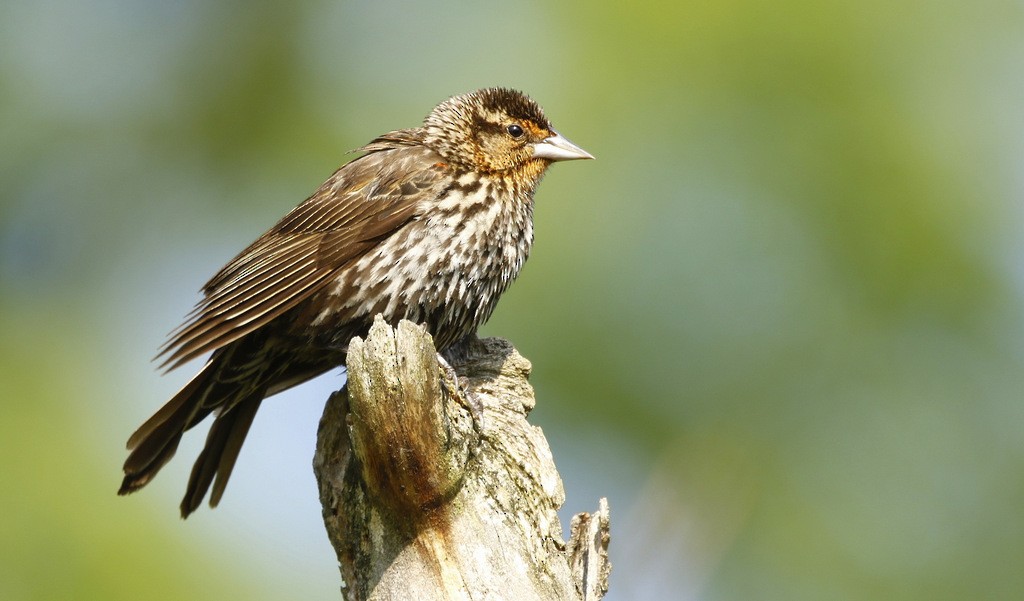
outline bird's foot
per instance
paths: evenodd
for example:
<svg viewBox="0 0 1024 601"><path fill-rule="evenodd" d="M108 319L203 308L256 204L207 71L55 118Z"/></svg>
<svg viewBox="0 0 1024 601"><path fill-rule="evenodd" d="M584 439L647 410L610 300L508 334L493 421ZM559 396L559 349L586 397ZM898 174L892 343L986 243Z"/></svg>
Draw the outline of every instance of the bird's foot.
<svg viewBox="0 0 1024 601"><path fill-rule="evenodd" d="M442 372L441 384L443 392L455 399L458 403L468 409L477 432L481 432L483 425L484 407L479 398L460 380L456 371L441 353L437 353L437 360Z"/></svg>

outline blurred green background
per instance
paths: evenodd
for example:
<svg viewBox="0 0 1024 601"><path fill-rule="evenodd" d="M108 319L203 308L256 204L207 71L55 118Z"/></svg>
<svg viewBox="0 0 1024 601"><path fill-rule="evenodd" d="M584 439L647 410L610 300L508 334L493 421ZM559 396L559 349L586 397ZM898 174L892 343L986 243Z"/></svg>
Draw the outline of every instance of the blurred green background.
<svg viewBox="0 0 1024 601"><path fill-rule="evenodd" d="M191 375L192 366L160 378L149 358L198 297L198 287L229 258L317 187L353 148L390 129L415 125L442 98L487 85L517 86L538 100L561 131L599 158L555 167L538 191L534 255L483 333L508 337L534 364L539 406L532 419L544 428L568 488L564 518L609 496L613 514L611 601L646 599L722 600L1017 599L1024 597L1024 237L1024 6L1017 2L739 0L641 4L616 2L393 3L71 0L13 0L0 10L0 599L337 599L338 575L320 518L310 463L322 401L341 383L338 372L264 404L220 508L179 521L176 506L204 433L194 432L159 479L139 496L116 497L126 436Z"/></svg>

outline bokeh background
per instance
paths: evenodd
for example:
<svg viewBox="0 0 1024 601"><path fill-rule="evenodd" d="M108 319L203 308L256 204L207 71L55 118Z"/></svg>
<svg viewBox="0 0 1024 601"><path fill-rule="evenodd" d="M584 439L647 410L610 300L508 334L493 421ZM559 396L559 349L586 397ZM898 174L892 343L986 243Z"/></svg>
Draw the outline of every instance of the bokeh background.
<svg viewBox="0 0 1024 601"><path fill-rule="evenodd" d="M521 87L539 100L560 130L599 159L556 166L538 191L534 255L483 333L510 338L533 363L539 405L532 419L544 428L568 488L563 520L609 496L613 514L611 601L641 599L723 600L1018 599L1024 596L1024 89L1024 4L1006 1L770 1L414 3L68 0L16 0L0 5L0 591L1 599L336 599L340 579L322 526L310 464L322 401L342 383L339 372L265 403L220 508L179 521L176 506L204 432L189 435L176 460L141 495L116 497L126 436L190 376L194 366L160 377L149 358L194 302L206 277L312 191L357 146L392 128L416 125L435 103L452 94L488 85Z"/></svg>

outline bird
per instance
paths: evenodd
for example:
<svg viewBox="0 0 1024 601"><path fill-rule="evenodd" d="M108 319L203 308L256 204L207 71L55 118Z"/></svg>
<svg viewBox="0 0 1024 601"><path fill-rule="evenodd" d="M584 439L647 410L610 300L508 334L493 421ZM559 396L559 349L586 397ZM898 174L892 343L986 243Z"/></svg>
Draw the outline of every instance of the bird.
<svg viewBox="0 0 1024 601"><path fill-rule="evenodd" d="M533 244L534 191L552 162L595 158L555 130L539 105L526 94L509 88L491 87L451 97L437 105L417 127L387 132L352 152L364 153L337 169L317 190L229 262L203 286L201 299L159 351L167 372L210 352L201 370L130 436L120 496L144 488L173 456L185 432L213 414L214 418L203 448L193 466L180 508L183 519L198 509L209 491L211 508L219 503L253 419L263 399L344 365L348 346L353 337L364 336L378 313L393 327L402 319L425 325L439 353L469 338L490 317L499 298L521 271Z"/></svg>

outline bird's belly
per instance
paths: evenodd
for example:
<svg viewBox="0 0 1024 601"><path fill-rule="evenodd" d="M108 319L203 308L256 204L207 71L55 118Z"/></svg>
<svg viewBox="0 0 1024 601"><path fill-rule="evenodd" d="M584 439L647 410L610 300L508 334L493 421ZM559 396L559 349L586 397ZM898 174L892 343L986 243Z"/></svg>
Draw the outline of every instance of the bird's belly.
<svg viewBox="0 0 1024 601"><path fill-rule="evenodd" d="M402 319L426 324L438 348L444 348L471 334L490 317L500 296L518 274L527 257L532 239L532 225L529 221L476 230L457 224L425 221L412 224L383 241L380 245L341 270L333 282L306 302L294 325L314 333L314 345L345 349L353 336L364 336L376 313L393 325Z"/></svg>

